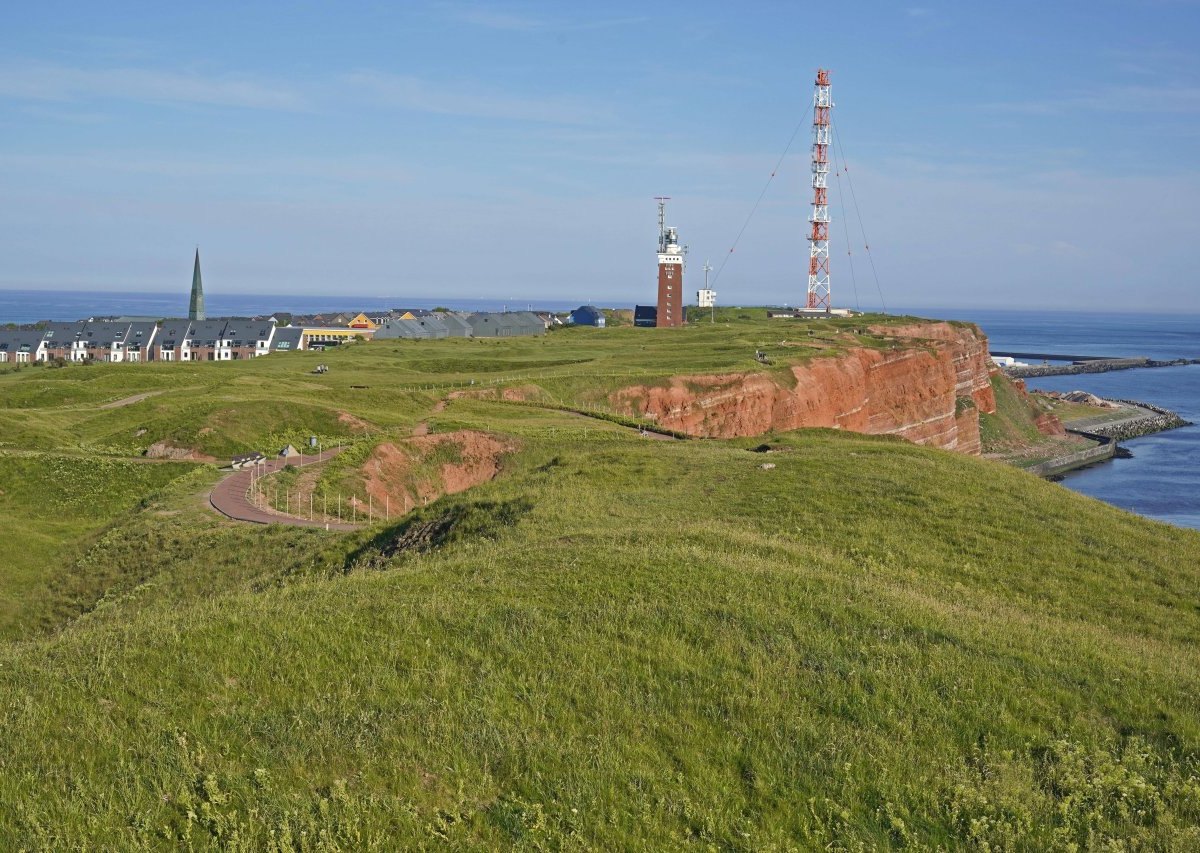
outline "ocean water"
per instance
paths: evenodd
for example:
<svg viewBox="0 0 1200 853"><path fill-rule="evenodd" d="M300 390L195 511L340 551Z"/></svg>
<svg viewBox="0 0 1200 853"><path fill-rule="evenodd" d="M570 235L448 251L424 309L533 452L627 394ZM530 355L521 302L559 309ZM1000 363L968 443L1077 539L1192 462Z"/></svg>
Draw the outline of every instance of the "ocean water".
<svg viewBox="0 0 1200 853"><path fill-rule="evenodd" d="M433 299L402 296L380 297L229 294L206 294L206 313L210 316L251 316L282 312L308 314L321 312L384 311L395 308L417 308L430 309L441 306L464 311L535 310L566 311L579 307L580 303L557 300L514 300L457 298L446 296ZM0 323L34 323L42 320L71 321L97 316L187 317L189 292L176 293L90 292L44 290L0 290Z"/></svg>
<svg viewBox="0 0 1200 853"><path fill-rule="evenodd" d="M992 350L1112 356L1147 356L1155 359L1200 358L1200 316L944 309L936 312L927 309L913 313L974 321L987 333ZM1132 459L1117 459L1067 474L1061 482L1064 486L1130 511L1171 524L1200 529L1200 426L1190 426L1121 443L1134 454ZM1200 424L1200 364L1030 379L1029 388L1056 391L1084 390L1103 397L1140 400L1170 409L1189 421Z"/></svg>

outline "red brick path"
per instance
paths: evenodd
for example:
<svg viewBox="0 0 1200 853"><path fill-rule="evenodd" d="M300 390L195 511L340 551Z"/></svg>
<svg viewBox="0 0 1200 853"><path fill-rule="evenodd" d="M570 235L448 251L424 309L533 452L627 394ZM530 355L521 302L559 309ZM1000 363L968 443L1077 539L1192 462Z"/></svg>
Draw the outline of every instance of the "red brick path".
<svg viewBox="0 0 1200 853"><path fill-rule="evenodd" d="M234 472L219 482L212 490L209 497L211 506L220 513L234 520L260 524L280 524L293 526L322 528L334 531L351 531L360 529L363 525L359 524L328 522L303 518L268 510L254 505L248 497L252 476L256 479L264 475L278 471L288 464L296 464L290 459L273 459L264 464ZM305 462L303 467L323 463L341 452L336 449L322 453L320 461Z"/></svg>

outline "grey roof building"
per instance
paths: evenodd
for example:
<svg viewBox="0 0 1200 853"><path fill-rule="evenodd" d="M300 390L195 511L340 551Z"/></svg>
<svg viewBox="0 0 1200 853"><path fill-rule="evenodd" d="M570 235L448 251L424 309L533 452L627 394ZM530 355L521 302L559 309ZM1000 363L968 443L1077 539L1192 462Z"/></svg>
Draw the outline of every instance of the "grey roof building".
<svg viewBox="0 0 1200 853"><path fill-rule="evenodd" d="M505 314L495 313L474 313L465 318L470 325L473 337L507 337L515 334L514 327L511 321Z"/></svg>
<svg viewBox="0 0 1200 853"><path fill-rule="evenodd" d="M505 337L535 335L545 334L545 326L541 320L529 312L507 312L505 313L475 313L466 318L471 326L474 337Z"/></svg>
<svg viewBox="0 0 1200 853"><path fill-rule="evenodd" d="M0 362L32 362L40 360L44 357L43 344L44 340L42 331L18 330L0 330Z"/></svg>
<svg viewBox="0 0 1200 853"><path fill-rule="evenodd" d="M163 319L157 337L157 345L160 350L178 348L191 339L190 332L193 326L192 321L185 319Z"/></svg>
<svg viewBox="0 0 1200 853"><path fill-rule="evenodd" d="M226 324L225 320L193 322L191 330L191 347L217 347L224 338Z"/></svg>
<svg viewBox="0 0 1200 853"><path fill-rule="evenodd" d="M231 320L227 324L223 334L223 339L227 341L227 345L236 349L252 349L258 352L264 353L268 351L274 328L274 324L266 320Z"/></svg>
<svg viewBox="0 0 1200 853"><path fill-rule="evenodd" d="M472 328L469 322L459 314L440 312L435 315L447 329L447 335L450 337L470 337L472 334Z"/></svg>
<svg viewBox="0 0 1200 853"><path fill-rule="evenodd" d="M419 317L411 322L416 322L428 331L431 338L439 339L444 338L449 336L449 331L447 325L436 315L430 314L426 316Z"/></svg>
<svg viewBox="0 0 1200 853"><path fill-rule="evenodd" d="M127 359L133 361L148 361L154 359L153 344L158 332L158 326L156 321L132 321L129 325L125 341L125 351Z"/></svg>
<svg viewBox="0 0 1200 853"><path fill-rule="evenodd" d="M512 312L510 316L517 328L521 330L519 334L536 335L541 335L545 333L546 329L546 323L534 313L528 311L518 312Z"/></svg>
<svg viewBox="0 0 1200 853"><path fill-rule="evenodd" d="M111 321L90 321L85 324L81 339L88 358L105 361L112 360L119 360L123 358L125 343L131 324Z"/></svg>
<svg viewBox="0 0 1200 853"><path fill-rule="evenodd" d="M271 352L288 351L298 351L303 349L304 328L300 327L285 327L276 329L271 344Z"/></svg>
<svg viewBox="0 0 1200 853"><path fill-rule="evenodd" d="M75 348L82 335L85 323L81 321L73 323L52 323L42 333L46 348L50 350L60 350L68 352Z"/></svg>
<svg viewBox="0 0 1200 853"><path fill-rule="evenodd" d="M433 337L429 329L422 325L420 321L413 319L393 319L378 327L375 332L375 339L428 339Z"/></svg>

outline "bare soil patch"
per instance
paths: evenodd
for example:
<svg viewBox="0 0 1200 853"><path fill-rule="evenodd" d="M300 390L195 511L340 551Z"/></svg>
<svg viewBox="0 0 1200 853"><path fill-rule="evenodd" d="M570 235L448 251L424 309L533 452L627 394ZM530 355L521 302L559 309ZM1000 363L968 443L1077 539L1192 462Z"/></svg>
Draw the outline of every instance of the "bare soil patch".
<svg viewBox="0 0 1200 853"><path fill-rule="evenodd" d="M500 472L504 456L517 448L512 439L502 439L479 431L461 430L449 433L417 435L409 439L384 443L375 448L362 467L365 489L376 507L389 505L403 512L432 501L445 494L455 494L489 481Z"/></svg>
<svg viewBox="0 0 1200 853"><path fill-rule="evenodd" d="M373 427L370 423L347 412L343 411L338 413L338 421L343 424L347 425L352 432L362 433L371 431Z"/></svg>
<svg viewBox="0 0 1200 853"><path fill-rule="evenodd" d="M177 447L164 440L153 444L146 450L145 457L152 459L166 459L192 461L213 462L217 461L215 457L187 448Z"/></svg>

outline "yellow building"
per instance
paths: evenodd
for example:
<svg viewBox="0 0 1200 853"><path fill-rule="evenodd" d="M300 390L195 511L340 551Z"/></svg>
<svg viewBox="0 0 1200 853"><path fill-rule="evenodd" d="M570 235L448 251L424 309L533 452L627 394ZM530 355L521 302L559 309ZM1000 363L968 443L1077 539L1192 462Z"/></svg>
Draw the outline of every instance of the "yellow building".
<svg viewBox="0 0 1200 853"><path fill-rule="evenodd" d="M368 340L373 337L375 330L373 323L370 328L324 327L303 327L304 348L310 348L315 345L319 346L325 344L338 344L351 341L360 336Z"/></svg>

